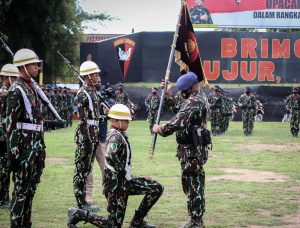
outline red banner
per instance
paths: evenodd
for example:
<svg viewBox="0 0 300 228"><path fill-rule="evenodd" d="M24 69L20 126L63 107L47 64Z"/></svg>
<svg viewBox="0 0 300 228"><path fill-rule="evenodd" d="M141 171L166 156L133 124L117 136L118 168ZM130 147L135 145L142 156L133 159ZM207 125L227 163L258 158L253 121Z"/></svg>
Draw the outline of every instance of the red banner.
<svg viewBox="0 0 300 228"><path fill-rule="evenodd" d="M252 28L300 28L300 0L221 0L223 1L215 0L187 0L188 6L190 11L192 23L193 23L194 27L229 27Z"/></svg>

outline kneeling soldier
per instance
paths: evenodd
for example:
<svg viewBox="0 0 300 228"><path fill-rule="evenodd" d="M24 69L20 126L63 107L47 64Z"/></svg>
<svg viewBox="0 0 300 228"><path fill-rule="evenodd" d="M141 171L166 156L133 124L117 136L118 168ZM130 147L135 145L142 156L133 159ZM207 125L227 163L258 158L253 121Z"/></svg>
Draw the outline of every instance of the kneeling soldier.
<svg viewBox="0 0 300 228"><path fill-rule="evenodd" d="M144 218L163 193L163 186L156 181L148 177L132 177L131 172L131 157L132 157L130 144L127 136L125 132L127 130L131 117L130 110L125 105L117 104L112 106L108 115L111 119L111 128L108 134L106 144L107 153L106 158L106 163L104 173L104 180L103 184L104 188L104 193L108 202L108 206L107 211L109 212L108 219L95 215L83 210L75 208L70 208L68 226L71 227L76 227L76 223L80 221L85 221L100 227L121 227L124 219L128 197L130 195L145 195L130 224L131 228L139 227L150 228L155 226L147 223Z"/></svg>

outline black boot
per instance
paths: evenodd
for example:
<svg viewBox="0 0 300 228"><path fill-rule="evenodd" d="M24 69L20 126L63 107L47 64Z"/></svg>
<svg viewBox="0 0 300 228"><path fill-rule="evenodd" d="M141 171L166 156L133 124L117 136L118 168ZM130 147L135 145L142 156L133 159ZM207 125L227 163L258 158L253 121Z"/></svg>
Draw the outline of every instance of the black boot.
<svg viewBox="0 0 300 228"><path fill-rule="evenodd" d="M90 203L87 203L81 206L78 206L79 210L80 209L94 213L100 210L99 206L88 204Z"/></svg>
<svg viewBox="0 0 300 228"><path fill-rule="evenodd" d="M79 228L75 225L79 222L82 221L87 221L89 213L90 212L81 209L75 208L69 208L68 211L68 227L71 228Z"/></svg>
<svg viewBox="0 0 300 228"><path fill-rule="evenodd" d="M136 211L134 216L130 224L129 228L154 228L157 226L150 224L148 224L143 218L147 215L144 213L142 213L138 211Z"/></svg>

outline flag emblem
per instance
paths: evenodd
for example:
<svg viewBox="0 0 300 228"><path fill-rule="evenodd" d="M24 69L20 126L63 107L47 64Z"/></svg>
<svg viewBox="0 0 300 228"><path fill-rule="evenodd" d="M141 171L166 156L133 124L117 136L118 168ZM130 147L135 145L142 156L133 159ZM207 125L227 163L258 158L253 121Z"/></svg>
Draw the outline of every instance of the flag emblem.
<svg viewBox="0 0 300 228"><path fill-rule="evenodd" d="M124 82L126 80L126 76L129 68L132 57L134 53L135 47L136 42L132 40L127 38L122 38L118 39L113 42L118 60L119 62L120 69L122 73L123 78Z"/></svg>

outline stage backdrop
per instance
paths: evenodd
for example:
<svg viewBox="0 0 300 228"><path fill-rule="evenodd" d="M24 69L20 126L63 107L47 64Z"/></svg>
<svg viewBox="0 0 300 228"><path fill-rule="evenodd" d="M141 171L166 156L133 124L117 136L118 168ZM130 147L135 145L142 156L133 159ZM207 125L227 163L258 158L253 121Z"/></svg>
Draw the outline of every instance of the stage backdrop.
<svg viewBox="0 0 300 228"><path fill-rule="evenodd" d="M194 27L214 27L247 28L300 28L300 0L220 0L205 0L201 1L197 0L187 0L191 18Z"/></svg>
<svg viewBox="0 0 300 228"><path fill-rule="evenodd" d="M255 33L245 32L241 33L235 32L195 32L203 65L205 74L208 80L213 83L236 83L241 84L246 83L261 84L281 82L288 83L300 83L300 78L299 74L300 70L300 40L299 33ZM170 32L143 32L132 34L96 43L81 43L80 48L80 52L81 62L88 60L93 60L99 65L103 82L114 84L120 82L159 82L164 78L169 56L174 33ZM174 82L179 76L179 68L174 61L172 65L170 80Z"/></svg>

